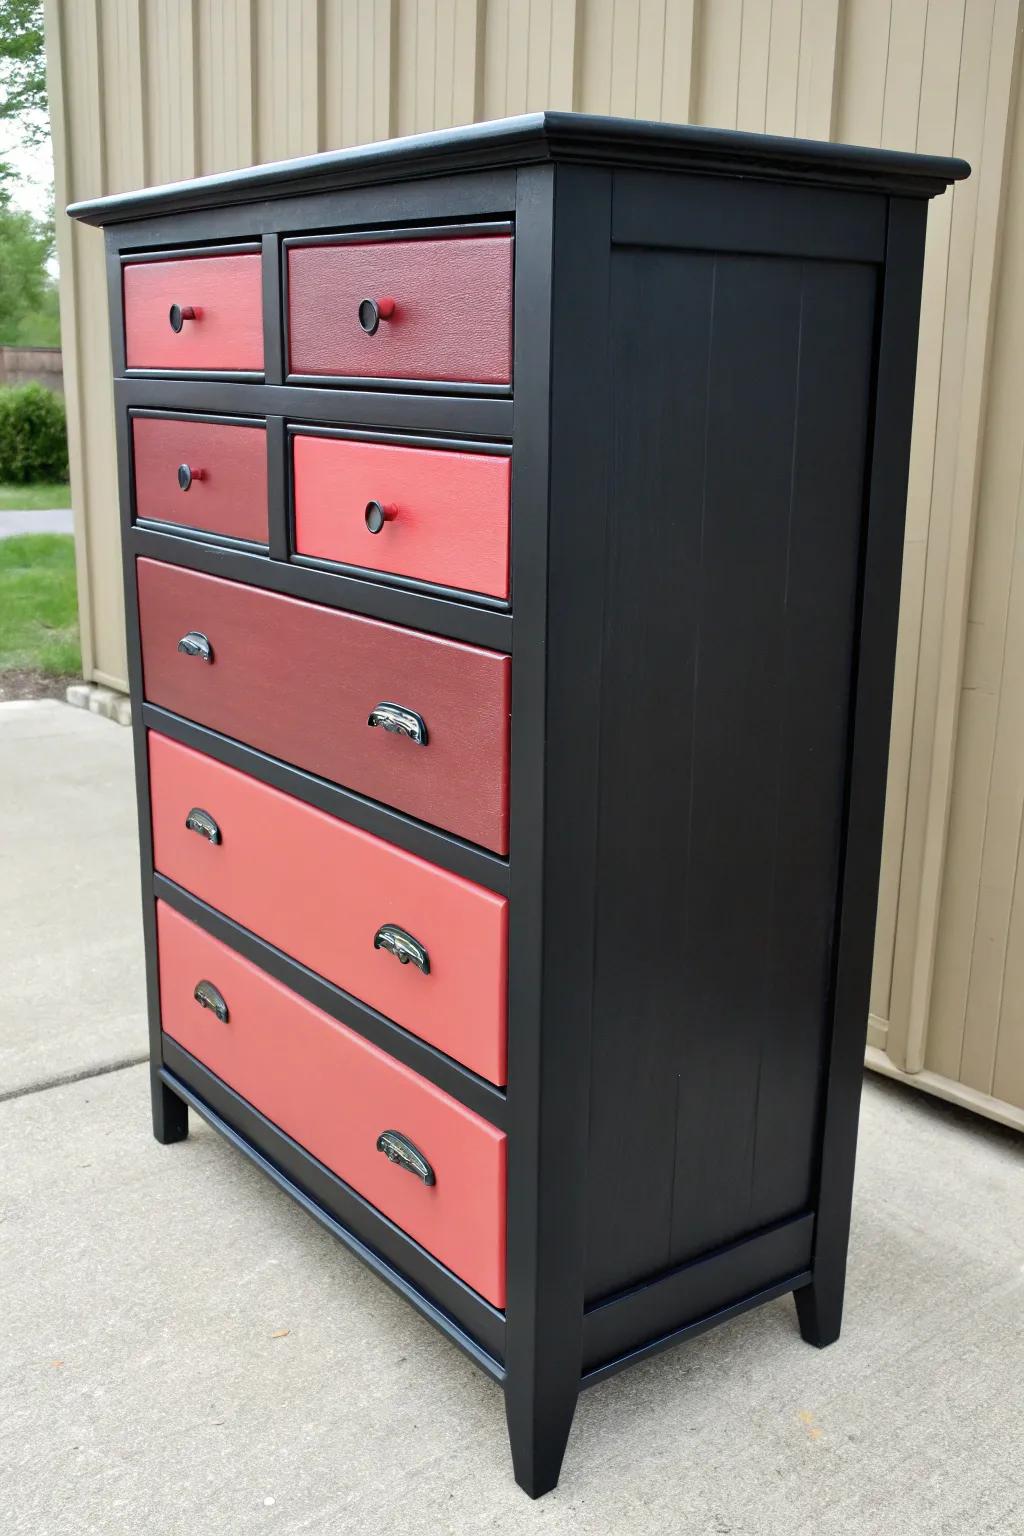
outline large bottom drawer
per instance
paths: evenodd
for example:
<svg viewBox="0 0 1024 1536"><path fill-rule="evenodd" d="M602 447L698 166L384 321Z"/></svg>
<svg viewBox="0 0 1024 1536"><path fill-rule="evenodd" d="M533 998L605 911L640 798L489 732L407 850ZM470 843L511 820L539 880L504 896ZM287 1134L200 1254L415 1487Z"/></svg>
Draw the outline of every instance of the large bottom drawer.
<svg viewBox="0 0 1024 1536"><path fill-rule="evenodd" d="M164 1031L496 1307L505 1306L506 1136L421 1077L293 993L161 902L157 906L161 1014Z"/></svg>

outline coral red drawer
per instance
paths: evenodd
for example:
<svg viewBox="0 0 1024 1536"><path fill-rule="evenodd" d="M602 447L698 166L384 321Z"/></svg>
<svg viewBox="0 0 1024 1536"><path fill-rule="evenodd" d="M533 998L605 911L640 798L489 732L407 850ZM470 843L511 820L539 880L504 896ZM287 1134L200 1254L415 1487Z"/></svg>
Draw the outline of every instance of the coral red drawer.
<svg viewBox="0 0 1024 1536"><path fill-rule="evenodd" d="M135 416L131 424L136 518L166 522L206 532L267 544L268 534L266 432L263 427L182 418Z"/></svg>
<svg viewBox="0 0 1024 1536"><path fill-rule="evenodd" d="M505 1306L506 1135L424 1079L302 999L160 901L156 904L162 1025L168 1035L494 1305ZM377 1144L387 1134L395 1162Z"/></svg>
<svg viewBox="0 0 1024 1536"><path fill-rule="evenodd" d="M510 658L497 653L143 558L136 563L145 697L152 702L495 851L507 852L510 682Z"/></svg>
<svg viewBox="0 0 1024 1536"><path fill-rule="evenodd" d="M509 515L510 459L503 455L418 448L298 433L293 439L293 471L295 546L297 553L503 598L509 594Z"/></svg>
<svg viewBox="0 0 1024 1536"><path fill-rule="evenodd" d="M436 239L292 244L287 245L287 296L289 370L294 375L448 381L485 386L507 385L511 378L512 336L512 238L507 234Z"/></svg>
<svg viewBox="0 0 1024 1536"><path fill-rule="evenodd" d="M194 257L126 263L123 270L124 317L127 367L178 371L261 372L264 368L261 255L255 253Z"/></svg>
<svg viewBox="0 0 1024 1536"><path fill-rule="evenodd" d="M149 736L150 794L156 870L434 1046L496 1084L506 1082L507 899L449 872L152 731Z"/></svg>

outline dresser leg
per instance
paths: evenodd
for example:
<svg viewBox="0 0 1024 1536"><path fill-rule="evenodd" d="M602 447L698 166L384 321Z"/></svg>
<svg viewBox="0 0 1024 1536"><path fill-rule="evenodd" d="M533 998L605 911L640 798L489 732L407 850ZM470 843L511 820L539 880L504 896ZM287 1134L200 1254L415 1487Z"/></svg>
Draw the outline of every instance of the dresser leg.
<svg viewBox="0 0 1024 1536"><path fill-rule="evenodd" d="M155 1076L152 1082L152 1112L154 1137L161 1144L172 1144L186 1139L188 1134L188 1105Z"/></svg>
<svg viewBox="0 0 1024 1536"><path fill-rule="evenodd" d="M517 1392L510 1380L505 1391L506 1416L515 1478L519 1486L532 1498L536 1499L553 1490L557 1484L579 1393L575 1390L561 1396L550 1395L541 1400Z"/></svg>
<svg viewBox="0 0 1024 1536"><path fill-rule="evenodd" d="M841 1330L845 1276L841 1273L837 1281L826 1278L818 1279L796 1291L794 1297L801 1336L807 1342L819 1348L824 1348L837 1340Z"/></svg>

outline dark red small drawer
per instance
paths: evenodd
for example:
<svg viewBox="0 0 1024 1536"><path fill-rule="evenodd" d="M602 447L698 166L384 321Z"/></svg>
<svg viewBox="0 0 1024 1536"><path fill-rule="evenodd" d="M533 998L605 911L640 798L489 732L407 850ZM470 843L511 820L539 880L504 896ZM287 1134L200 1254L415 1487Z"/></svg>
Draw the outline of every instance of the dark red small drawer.
<svg viewBox="0 0 1024 1536"><path fill-rule="evenodd" d="M299 244L287 246L289 370L297 375L449 381L494 386L507 385L511 379L512 339L512 238L506 234L435 239ZM373 330L374 316L368 305L375 305L379 322Z"/></svg>
<svg viewBox="0 0 1024 1536"><path fill-rule="evenodd" d="M295 545L297 553L507 599L509 591L509 521L510 459L506 456L421 448L300 434L293 438Z"/></svg>
<svg viewBox="0 0 1024 1536"><path fill-rule="evenodd" d="M127 368L178 371L263 372L264 364L262 308L262 257L253 252L202 257L187 257L125 263L123 271L124 318Z"/></svg>
<svg viewBox="0 0 1024 1536"><path fill-rule="evenodd" d="M495 1306L505 1306L506 1135L448 1095L294 993L159 901L157 915L162 1028L169 1036ZM389 1133L420 1156L424 1177L377 1148L379 1139ZM196 988L205 981L206 1006L196 998Z"/></svg>
<svg viewBox="0 0 1024 1536"><path fill-rule="evenodd" d="M504 854L508 846L510 657L174 566L143 559L137 565L145 698L152 702L495 851Z"/></svg>
<svg viewBox="0 0 1024 1536"><path fill-rule="evenodd" d="M136 518L161 521L215 534L266 544L268 535L266 432L263 427L189 419L135 416L132 425Z"/></svg>
<svg viewBox="0 0 1024 1536"><path fill-rule="evenodd" d="M496 1084L506 1082L507 899L430 863L162 735L148 733L154 864L159 872L394 1021ZM393 942L398 934L410 937L420 952Z"/></svg>

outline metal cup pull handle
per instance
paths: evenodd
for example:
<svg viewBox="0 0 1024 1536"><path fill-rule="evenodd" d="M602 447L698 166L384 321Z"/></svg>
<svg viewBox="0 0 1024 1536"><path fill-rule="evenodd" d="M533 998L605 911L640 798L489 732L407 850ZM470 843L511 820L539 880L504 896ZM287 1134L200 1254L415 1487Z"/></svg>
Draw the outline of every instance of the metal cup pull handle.
<svg viewBox="0 0 1024 1536"><path fill-rule="evenodd" d="M405 930L392 923L387 923L378 928L372 944L375 949L381 949L394 956L403 965L414 964L424 976L430 974L430 964L428 952L414 937Z"/></svg>
<svg viewBox="0 0 1024 1536"><path fill-rule="evenodd" d="M209 980L201 980L196 985L194 991L194 999L200 1006L213 1012L221 1023L227 1023L229 1018L229 1011L223 996L217 988Z"/></svg>
<svg viewBox="0 0 1024 1536"><path fill-rule="evenodd" d="M204 633L193 630L185 634L178 642L176 648L178 652L191 657L196 657L206 663L213 663L213 654L209 639Z"/></svg>
<svg viewBox="0 0 1024 1536"><path fill-rule="evenodd" d="M412 1173L426 1185L431 1186L436 1184L435 1173L430 1163L408 1138L396 1130L386 1130L379 1135L376 1142L376 1149L384 1154L390 1161Z"/></svg>
<svg viewBox="0 0 1024 1536"><path fill-rule="evenodd" d="M200 807L193 807L189 812L185 820L185 828L205 838L212 844L216 845L221 843L222 837L219 827L214 818L206 811Z"/></svg>
<svg viewBox="0 0 1024 1536"><path fill-rule="evenodd" d="M418 745L425 746L428 741L427 727L422 717L414 711L387 701L378 704L369 715L367 724L371 727L379 727L388 732L401 735Z"/></svg>

